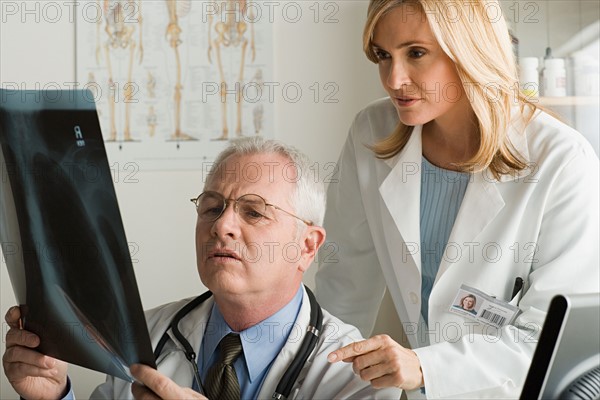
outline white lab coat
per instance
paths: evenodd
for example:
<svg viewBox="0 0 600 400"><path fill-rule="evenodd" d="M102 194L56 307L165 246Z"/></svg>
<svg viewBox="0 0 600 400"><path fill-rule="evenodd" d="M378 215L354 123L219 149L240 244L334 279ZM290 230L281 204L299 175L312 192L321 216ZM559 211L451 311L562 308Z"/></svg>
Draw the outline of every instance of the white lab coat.
<svg viewBox="0 0 600 400"><path fill-rule="evenodd" d="M397 113L388 97L373 103L357 115L341 154L336 174L328 190L328 203L324 226L328 232L327 257L322 257L317 277L317 297L322 305L341 319L358 327L366 337L372 330L386 285L390 293L410 344L421 361L427 398L447 398L518 397L551 299L557 293L599 292L599 159L580 134L545 113L538 115L521 135L511 128L509 136L515 148L532 165L527 171L496 181L488 170L472 175L446 248L429 300L428 332L418 332L421 306L420 197L422 151L421 144L421 126L416 126L406 147L390 160L378 160L364 144L372 144L389 135L398 123ZM523 311L513 324L498 331L448 311L462 283L499 298L509 301L516 277L525 279L525 288L511 301Z"/></svg>
<svg viewBox="0 0 600 400"><path fill-rule="evenodd" d="M341 363L330 364L326 358L330 352L352 342L362 339L358 330L354 327L344 323L323 309L323 329L316 347L309 357L288 399L339 399L349 398L356 399L400 399L401 390L397 389L376 390L353 373L351 364ZM310 303L305 291L302 304L298 317L285 345L270 368L259 394L259 399L271 399L277 385L283 374L299 350L310 320ZM169 330L170 341L168 341L157 362L159 371L173 380L182 387L193 387L193 370L180 345ZM181 331L195 351L199 350L212 306L214 301L211 297L183 318L179 325ZM168 304L149 311L146 314L152 345L154 349L171 321L175 313L192 299L187 299L177 302ZM98 386L92 394L90 399L132 399L130 383L109 376L104 384Z"/></svg>

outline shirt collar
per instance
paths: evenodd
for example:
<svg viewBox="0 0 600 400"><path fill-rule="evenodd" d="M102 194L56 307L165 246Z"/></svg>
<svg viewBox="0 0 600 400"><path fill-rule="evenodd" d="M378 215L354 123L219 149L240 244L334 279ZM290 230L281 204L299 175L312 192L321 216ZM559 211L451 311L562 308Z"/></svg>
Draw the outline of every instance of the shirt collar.
<svg viewBox="0 0 600 400"><path fill-rule="evenodd" d="M285 344L294 324L302 304L303 292L301 285L293 299L276 313L257 324L241 332L234 332L225 321L216 303L212 307L210 318L205 330L204 339L205 353L210 360L223 337L232 332L239 333L242 344L245 363L251 383L259 376L275 359Z"/></svg>

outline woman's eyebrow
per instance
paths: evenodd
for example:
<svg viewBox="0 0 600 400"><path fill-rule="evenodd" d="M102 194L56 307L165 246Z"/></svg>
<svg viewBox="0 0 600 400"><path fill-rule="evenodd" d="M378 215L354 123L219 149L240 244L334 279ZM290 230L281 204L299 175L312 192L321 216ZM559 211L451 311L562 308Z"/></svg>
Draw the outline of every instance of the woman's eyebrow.
<svg viewBox="0 0 600 400"><path fill-rule="evenodd" d="M422 45L432 45L433 43L427 41L421 40L418 41L412 40L404 42L403 42L395 46L396 49L400 49L406 47ZM383 47L376 43L377 42L372 41L372 47L382 49L383 51Z"/></svg>

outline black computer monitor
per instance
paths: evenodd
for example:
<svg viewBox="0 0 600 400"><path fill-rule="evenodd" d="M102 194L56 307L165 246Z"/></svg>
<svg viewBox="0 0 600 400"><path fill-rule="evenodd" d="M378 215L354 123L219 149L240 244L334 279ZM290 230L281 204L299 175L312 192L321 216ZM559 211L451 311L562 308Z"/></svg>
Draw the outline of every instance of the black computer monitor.
<svg viewBox="0 0 600 400"><path fill-rule="evenodd" d="M600 293L575 295L559 295L553 298L550 305L521 395L521 400L570 398L583 399L594 399L600 397Z"/></svg>

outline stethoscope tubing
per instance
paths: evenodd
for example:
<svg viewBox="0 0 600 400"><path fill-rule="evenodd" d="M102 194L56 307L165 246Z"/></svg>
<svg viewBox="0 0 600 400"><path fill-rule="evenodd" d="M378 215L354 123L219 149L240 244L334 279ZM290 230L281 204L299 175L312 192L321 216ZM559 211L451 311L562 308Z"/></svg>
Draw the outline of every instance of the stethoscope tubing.
<svg viewBox="0 0 600 400"><path fill-rule="evenodd" d="M276 388L273 398L279 399L288 397L303 367L316 345L322 328L322 323L323 317L321 308L318 304L314 295L310 289L306 288L307 295L308 295L311 307L311 315L307 333L299 350L298 355L292 362L282 377Z"/></svg>

